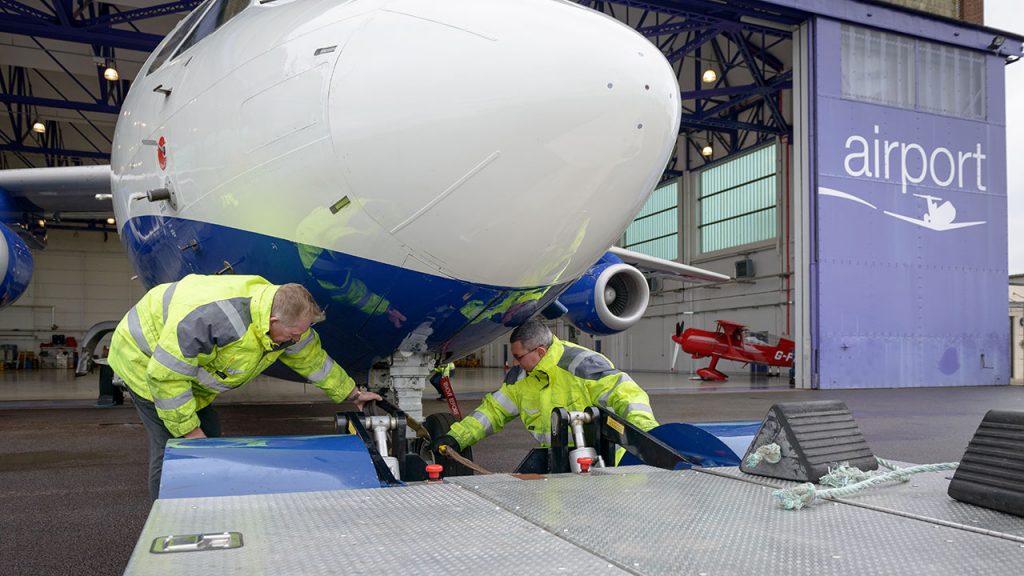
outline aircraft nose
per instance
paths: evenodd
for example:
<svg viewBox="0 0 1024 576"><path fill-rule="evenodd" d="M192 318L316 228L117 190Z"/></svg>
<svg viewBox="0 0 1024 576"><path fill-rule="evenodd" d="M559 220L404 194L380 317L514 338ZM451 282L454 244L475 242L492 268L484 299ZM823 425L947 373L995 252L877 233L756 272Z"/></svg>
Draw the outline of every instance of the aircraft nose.
<svg viewBox="0 0 1024 576"><path fill-rule="evenodd" d="M343 50L332 77L329 117L340 178L350 188L346 193L421 260L441 273L479 283L516 287L554 284L581 274L621 235L660 177L677 139L680 112L679 91L674 72L656 47L620 22L575 4L553 0L473 0L431 3L410 0L395 2L371 18Z"/></svg>

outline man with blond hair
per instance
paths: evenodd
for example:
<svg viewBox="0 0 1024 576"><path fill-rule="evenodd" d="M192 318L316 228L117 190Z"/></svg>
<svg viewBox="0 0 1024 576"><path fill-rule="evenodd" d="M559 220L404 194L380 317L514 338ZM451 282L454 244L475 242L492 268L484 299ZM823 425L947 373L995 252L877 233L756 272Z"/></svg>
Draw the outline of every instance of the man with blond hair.
<svg viewBox="0 0 1024 576"><path fill-rule="evenodd" d="M149 484L151 498L158 498L165 443L173 437L199 438L220 436L219 420L211 404L218 394L237 388L252 380L278 360L325 391L334 402L353 401L360 410L366 402L381 399L377 394L359 390L348 374L327 355L311 325L324 319L324 313L308 291L299 284L274 285L260 276L212 276L190 275L177 282L155 286L124 317L113 334L108 361L127 386L149 437L150 467Z"/></svg>

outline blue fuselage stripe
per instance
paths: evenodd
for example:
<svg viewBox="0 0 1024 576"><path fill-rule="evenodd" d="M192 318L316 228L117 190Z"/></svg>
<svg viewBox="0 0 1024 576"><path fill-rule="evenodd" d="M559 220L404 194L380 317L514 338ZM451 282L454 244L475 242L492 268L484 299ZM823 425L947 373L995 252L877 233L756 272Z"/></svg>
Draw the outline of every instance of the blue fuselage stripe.
<svg viewBox="0 0 1024 576"><path fill-rule="evenodd" d="M307 287L327 313L327 321L316 327L327 352L354 376L365 373L376 361L382 360L401 347L415 344L415 329L425 325L432 330L424 342L428 349L456 359L486 344L547 306L566 286L523 288L509 288L477 284L413 271L340 252L326 250L239 229L184 219L154 216L133 217L122 229L121 237L141 279L147 287L177 280L188 274L215 274L227 268L237 274L258 274L275 283L297 282Z"/></svg>

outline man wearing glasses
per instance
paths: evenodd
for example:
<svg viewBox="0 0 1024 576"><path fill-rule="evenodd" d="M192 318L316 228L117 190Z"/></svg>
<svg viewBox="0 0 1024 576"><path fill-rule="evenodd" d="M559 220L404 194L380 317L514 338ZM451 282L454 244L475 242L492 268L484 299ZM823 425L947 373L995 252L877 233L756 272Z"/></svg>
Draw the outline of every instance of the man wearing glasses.
<svg viewBox="0 0 1024 576"><path fill-rule="evenodd" d="M657 426L648 396L629 375L615 368L606 357L585 347L559 340L540 320L531 320L515 329L510 336L511 351L518 364L507 373L504 383L498 391L485 396L481 404L472 414L453 424L448 434L434 441L434 450L444 444L460 451L500 430L516 416L520 416L526 428L542 447L549 446L551 413L553 408L562 407L570 411L581 411L590 406L597 405L613 411L646 432Z"/></svg>

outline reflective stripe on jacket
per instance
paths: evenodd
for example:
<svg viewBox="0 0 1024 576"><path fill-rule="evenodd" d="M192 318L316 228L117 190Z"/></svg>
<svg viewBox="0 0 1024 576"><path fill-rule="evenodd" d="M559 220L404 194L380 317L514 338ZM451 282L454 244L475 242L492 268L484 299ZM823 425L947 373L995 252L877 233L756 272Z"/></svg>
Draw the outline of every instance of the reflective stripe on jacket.
<svg viewBox="0 0 1024 576"><path fill-rule="evenodd" d="M274 344L268 335L272 303L278 287L259 276L211 276L189 275L178 282L155 286L123 318L112 337L109 361L112 368L136 394L153 402L167 429L175 436L181 436L200 426L196 411L210 404L218 394L238 387L250 381L278 360L325 391L332 400L341 403L351 392L356 383L324 351L315 330L307 330L296 343Z"/></svg>
<svg viewBox="0 0 1024 576"><path fill-rule="evenodd" d="M657 426L648 396L626 373L616 369L606 357L587 348L553 338L550 348L535 368L528 374L520 367L513 367L506 376L505 382L498 391L485 396L481 404L472 414L453 424L449 434L465 448L500 430L516 416L520 416L527 431L544 447L550 444L550 415L553 407L563 407L570 411L579 411L595 405L607 408L645 431Z"/></svg>

